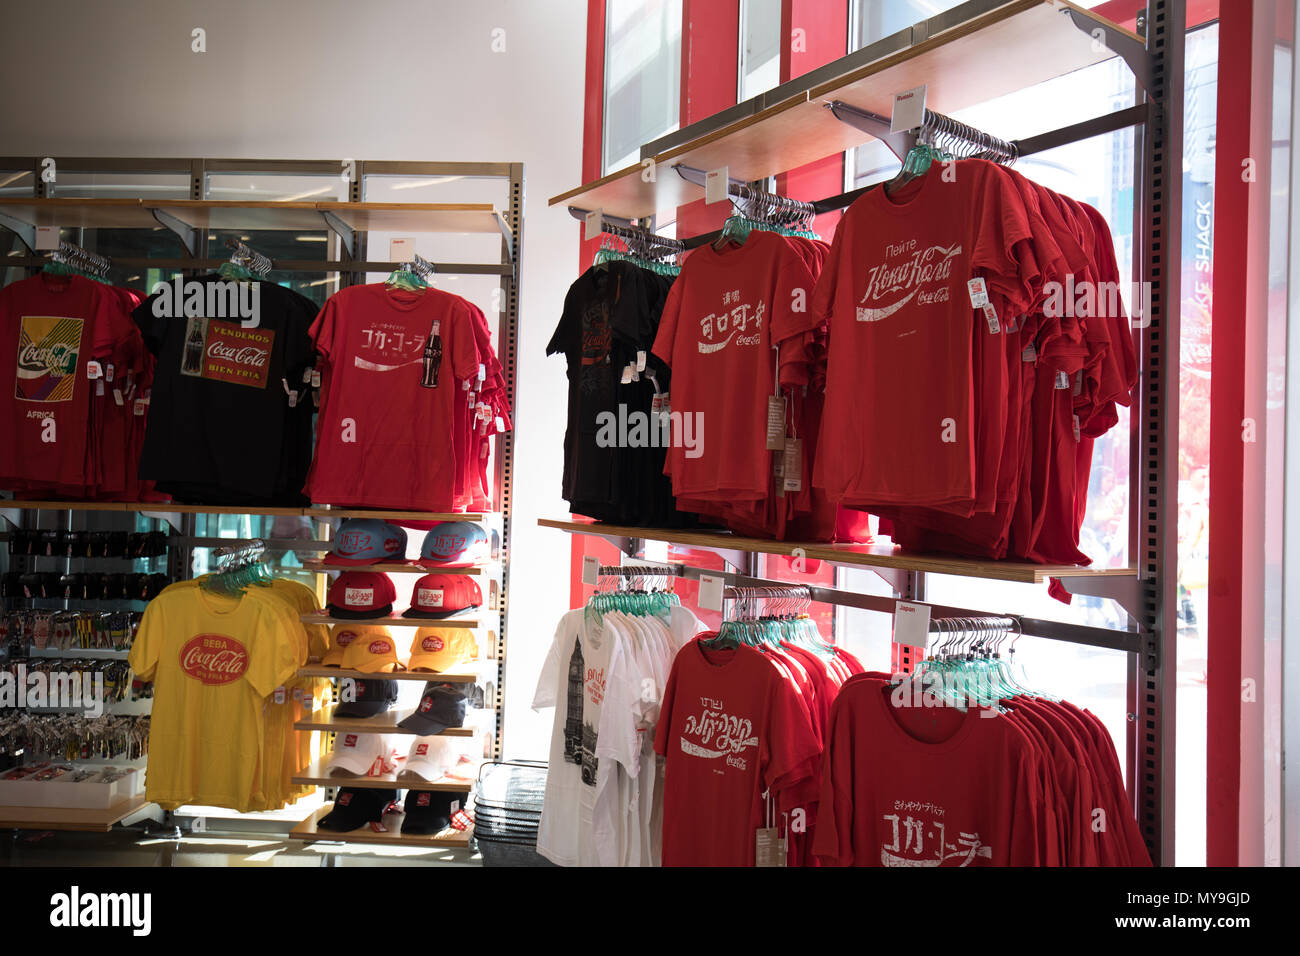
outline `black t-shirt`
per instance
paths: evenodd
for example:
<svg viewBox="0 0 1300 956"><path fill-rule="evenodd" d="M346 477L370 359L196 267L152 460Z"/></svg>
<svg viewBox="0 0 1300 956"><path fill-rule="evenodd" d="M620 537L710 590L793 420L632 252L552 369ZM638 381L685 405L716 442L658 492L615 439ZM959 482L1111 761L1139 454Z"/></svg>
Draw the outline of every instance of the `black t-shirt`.
<svg viewBox="0 0 1300 956"><path fill-rule="evenodd" d="M306 504L302 489L310 461L312 408L303 373L313 365L314 353L307 330L319 309L306 297L268 281L242 284L212 275L201 277L205 304L198 316L185 316L184 301L173 303L174 294L154 293L132 315L157 363L140 466L140 477L155 480L158 489L182 501L210 504ZM291 409L286 387L300 393L297 405Z"/></svg>
<svg viewBox="0 0 1300 956"><path fill-rule="evenodd" d="M562 494L574 512L614 523L673 526L691 523L691 518L677 513L671 494L670 480L662 474L666 449L641 442L633 446L624 439L648 437L655 386L647 372L653 371L660 391L669 391L668 369L650 354L671 280L628 262L616 261L590 268L573 283L566 297L563 314L547 349L547 355L563 353L568 362L569 395ZM646 353L646 368L636 381L623 382L624 367L636 363L640 352Z"/></svg>

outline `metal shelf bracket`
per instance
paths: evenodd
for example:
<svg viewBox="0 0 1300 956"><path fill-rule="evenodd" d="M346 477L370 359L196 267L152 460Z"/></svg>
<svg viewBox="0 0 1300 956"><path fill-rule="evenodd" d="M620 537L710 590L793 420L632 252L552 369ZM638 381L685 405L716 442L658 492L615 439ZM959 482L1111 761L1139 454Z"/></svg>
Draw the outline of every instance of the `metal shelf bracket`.
<svg viewBox="0 0 1300 956"><path fill-rule="evenodd" d="M20 219L0 210L0 225L15 233L30 252L35 252L36 225Z"/></svg>
<svg viewBox="0 0 1300 956"><path fill-rule="evenodd" d="M349 256L353 255L356 243L355 231L349 226L334 212L327 210L321 210L322 214L328 226L339 238L345 250Z"/></svg>
<svg viewBox="0 0 1300 956"><path fill-rule="evenodd" d="M1151 57L1144 43L1109 23L1094 19L1084 10L1067 5L1062 10L1071 20L1075 27L1120 56L1129 67L1138 83L1147 94L1151 94L1153 83L1153 71Z"/></svg>
<svg viewBox="0 0 1300 956"><path fill-rule="evenodd" d="M823 104L838 120L865 132L883 142L896 157L903 161L907 154L916 144L918 138L915 132L908 131L890 132L891 124L889 120L877 114L851 105L838 100L834 100Z"/></svg>
<svg viewBox="0 0 1300 956"><path fill-rule="evenodd" d="M1140 623L1143 619L1140 581L1134 576L1098 576L1096 577L1072 577L1059 579L1066 590L1074 595L1098 597L1115 601L1126 611L1132 621Z"/></svg>
<svg viewBox="0 0 1300 956"><path fill-rule="evenodd" d="M177 512L153 511L140 511L139 513L145 517L157 519L167 523L178 532L183 533L182 520L182 514Z"/></svg>
<svg viewBox="0 0 1300 956"><path fill-rule="evenodd" d="M177 235L189 255L194 258L198 253L198 230L166 210L152 207L151 212L154 218L161 224Z"/></svg>

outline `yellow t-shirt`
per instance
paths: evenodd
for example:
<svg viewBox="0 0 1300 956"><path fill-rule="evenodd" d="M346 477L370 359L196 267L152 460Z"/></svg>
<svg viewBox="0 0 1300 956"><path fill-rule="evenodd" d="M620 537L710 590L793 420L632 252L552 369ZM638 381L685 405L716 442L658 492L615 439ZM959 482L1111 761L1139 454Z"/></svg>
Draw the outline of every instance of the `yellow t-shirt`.
<svg viewBox="0 0 1300 956"><path fill-rule="evenodd" d="M220 806L244 812L266 801L260 786L264 743L266 698L294 674L299 664L301 624L282 601L258 595L255 588L236 596L221 595L185 582L165 588L147 607L128 659L137 676L155 681L146 776L146 798L170 810L185 804Z"/></svg>

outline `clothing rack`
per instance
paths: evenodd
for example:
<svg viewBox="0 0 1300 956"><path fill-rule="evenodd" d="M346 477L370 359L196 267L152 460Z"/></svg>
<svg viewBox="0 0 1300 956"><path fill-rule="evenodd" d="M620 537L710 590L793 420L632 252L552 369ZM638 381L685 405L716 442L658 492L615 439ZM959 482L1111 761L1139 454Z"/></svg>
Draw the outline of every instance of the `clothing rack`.
<svg viewBox="0 0 1300 956"><path fill-rule="evenodd" d="M396 271L403 271L410 272L425 278L432 276L435 272L434 264L415 253L412 253L412 259L409 261L398 263Z"/></svg>
<svg viewBox="0 0 1300 956"><path fill-rule="evenodd" d="M686 244L680 240L668 237L660 236L644 226L633 224L629 221L622 221L601 215L601 230L603 234L620 238L626 243L628 254L641 256L645 258L655 258L663 255L680 253L686 251Z"/></svg>
<svg viewBox="0 0 1300 956"><path fill-rule="evenodd" d="M60 240L58 248L50 253L49 259L79 270L102 278L106 277L111 266L111 260L107 257L92 253L70 242Z"/></svg>
<svg viewBox="0 0 1300 956"><path fill-rule="evenodd" d="M220 563L220 571L235 570L258 562L264 557L266 550L266 543L261 539L256 539L239 545L213 549L212 557Z"/></svg>

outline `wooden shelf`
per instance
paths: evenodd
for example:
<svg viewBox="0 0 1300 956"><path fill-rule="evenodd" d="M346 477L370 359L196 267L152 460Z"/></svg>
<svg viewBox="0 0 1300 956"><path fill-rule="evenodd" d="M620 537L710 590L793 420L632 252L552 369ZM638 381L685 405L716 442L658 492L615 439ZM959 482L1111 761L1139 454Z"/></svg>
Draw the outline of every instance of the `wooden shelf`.
<svg viewBox="0 0 1300 956"><path fill-rule="evenodd" d="M903 49L885 52L886 41L840 59L841 73L822 79L835 65L813 72L802 90L796 80L649 145L641 157L655 160L655 182L643 182L641 163L551 198L550 205L571 205L628 219L673 212L677 206L703 198L704 188L687 182L671 169L678 164L706 170L726 165L731 178L749 182L790 170L869 141L869 134L836 119L824 105L835 99L889 118L894 93L926 83L928 108L947 114L1047 81L1116 56L1107 48L1094 49L1092 37L1075 27L1064 11L1064 0L1017 0L961 23ZM1089 11L1081 11L1088 19L1114 26Z"/></svg>
<svg viewBox="0 0 1300 956"><path fill-rule="evenodd" d="M311 665L298 669L297 676L305 678L314 678L368 680L378 679L419 681L424 682L436 681L454 683L475 683L481 675L463 669L465 665L454 671L440 673L429 671L399 671L382 674L368 674L360 671L316 665ZM495 661L480 661L467 663L484 665L497 663Z"/></svg>
<svg viewBox="0 0 1300 956"><path fill-rule="evenodd" d="M340 571L373 571L385 573L445 574L480 575L484 573L485 566L481 565L468 568L424 568L412 562L386 562L369 565L331 565L320 559L310 559L303 562L303 567L308 570L323 572Z"/></svg>
<svg viewBox="0 0 1300 956"><path fill-rule="evenodd" d="M290 830L289 838L312 842L336 842L405 847L419 847L468 849L473 830L461 831L450 828L434 835L401 835L400 828L401 814L389 814L384 819L385 825L391 828L386 832L376 832L367 825L357 830L346 833L318 829L318 822L331 811L331 805L317 809L313 814Z"/></svg>
<svg viewBox="0 0 1300 956"><path fill-rule="evenodd" d="M319 202L315 204L318 211L331 213L347 226L356 231L395 231L453 233L502 233L503 223L492 204L379 203Z"/></svg>
<svg viewBox="0 0 1300 956"><path fill-rule="evenodd" d="M327 230L327 223L313 202L185 200L147 201L143 204L152 211L156 209L173 216L192 228L199 230L237 230L322 232Z"/></svg>
<svg viewBox="0 0 1300 956"><path fill-rule="evenodd" d="M320 613L305 613L300 616L303 623L329 625L342 624L366 626L367 625L425 627L443 627L473 629L481 625L477 617L440 619L403 617L395 613L387 616L368 618L336 618L322 612Z"/></svg>
<svg viewBox="0 0 1300 956"><path fill-rule="evenodd" d="M339 518L378 518L393 521L403 520L436 521L455 521L478 522L483 520L484 513L452 513L341 508L325 506L314 506L301 510L303 514L314 517Z"/></svg>
<svg viewBox="0 0 1300 956"><path fill-rule="evenodd" d="M293 507L249 505L223 505L183 504L172 502L142 502L33 500L0 498L0 509L144 512L286 516L302 516L322 518L381 518L397 523L404 521L453 521L482 522L486 513L442 513L434 512L342 509L325 506Z"/></svg>
<svg viewBox="0 0 1300 956"><path fill-rule="evenodd" d="M335 705L331 704L293 724L296 730L374 734L400 734L414 736L422 736L419 732L398 727L398 722L410 714L408 710L394 711L368 718L334 718ZM449 728L437 736L470 737L475 733L474 727ZM368 675L372 679L387 679L388 675Z"/></svg>
<svg viewBox="0 0 1300 956"><path fill-rule="evenodd" d="M292 779L292 783L303 786L362 788L373 789L393 789L448 792L470 792L474 786L474 781L451 781L444 778L438 781L428 782L412 774L405 773L363 777L331 774L327 771L328 759L322 758L301 770ZM479 765L475 765L476 776Z"/></svg>
<svg viewBox="0 0 1300 956"><path fill-rule="evenodd" d="M724 532L657 529L560 520L539 519L538 525L573 533L613 537L631 537L661 541L679 545L788 556L798 549L803 551L804 557L849 566L888 568L1025 583L1040 583L1052 578L1134 577L1136 569L1094 568L1071 565L1047 565L1008 560L996 561L940 555L910 553L886 544L853 545L849 544L805 543L741 537Z"/></svg>
<svg viewBox="0 0 1300 956"><path fill-rule="evenodd" d="M0 806L0 828L15 829L108 832L114 826L147 805L148 801L143 795L137 795L106 809L87 809L44 807L18 807Z"/></svg>
<svg viewBox="0 0 1300 956"><path fill-rule="evenodd" d="M0 213L36 227L48 227L98 229L153 229L161 227L139 198L104 198L98 199L76 198L6 198L0 201Z"/></svg>

